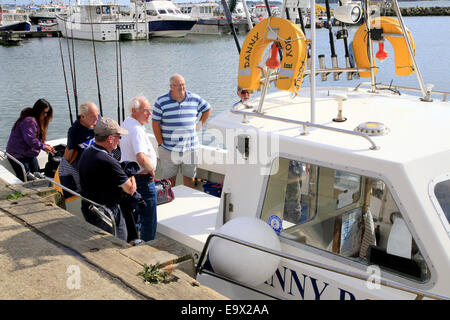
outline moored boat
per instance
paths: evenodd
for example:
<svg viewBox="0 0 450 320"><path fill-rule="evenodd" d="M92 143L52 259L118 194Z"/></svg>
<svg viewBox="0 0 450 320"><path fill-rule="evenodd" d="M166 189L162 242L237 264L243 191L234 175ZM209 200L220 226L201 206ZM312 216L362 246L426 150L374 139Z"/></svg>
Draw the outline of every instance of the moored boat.
<svg viewBox="0 0 450 320"><path fill-rule="evenodd" d="M67 15L57 15L58 27L63 37L86 40L103 41L136 40L148 38L147 34L148 32L146 24L143 20L133 19L122 15L119 4L102 4L100 0L96 3L84 4L78 4L70 6L69 11Z"/></svg>
<svg viewBox="0 0 450 320"><path fill-rule="evenodd" d="M170 0L148 0L138 3L133 0L129 2L131 7L130 12L132 19L142 19L148 23L148 32L151 37L183 37L188 33L196 23L197 19L182 13L179 8L174 5Z"/></svg>

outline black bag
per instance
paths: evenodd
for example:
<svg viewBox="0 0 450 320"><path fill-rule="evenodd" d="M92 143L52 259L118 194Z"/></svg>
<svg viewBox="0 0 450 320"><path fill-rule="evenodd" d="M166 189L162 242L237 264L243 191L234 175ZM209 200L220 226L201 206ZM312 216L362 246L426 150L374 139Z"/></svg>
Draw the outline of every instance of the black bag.
<svg viewBox="0 0 450 320"><path fill-rule="evenodd" d="M164 179L160 180L155 180L155 186L157 194L157 205L159 205L165 203L170 202L175 199L175 198L174 194L171 188L171 183L169 179Z"/></svg>
<svg viewBox="0 0 450 320"><path fill-rule="evenodd" d="M54 152L48 154L48 161L45 166L44 172L45 176L53 178L64 154L67 145L61 144L58 145L54 146Z"/></svg>

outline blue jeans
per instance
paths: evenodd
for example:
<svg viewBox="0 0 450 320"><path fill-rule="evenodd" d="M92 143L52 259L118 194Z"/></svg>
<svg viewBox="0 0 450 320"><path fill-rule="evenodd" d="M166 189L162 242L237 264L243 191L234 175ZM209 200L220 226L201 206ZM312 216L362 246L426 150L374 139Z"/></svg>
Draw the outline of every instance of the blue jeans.
<svg viewBox="0 0 450 320"><path fill-rule="evenodd" d="M36 157L29 157L31 158L26 158L16 159L23 164L25 169L26 173L30 172L33 173L38 172L40 168ZM16 175L20 180L24 181L24 178L21 166L12 160L8 158L9 161L16 174Z"/></svg>
<svg viewBox="0 0 450 320"><path fill-rule="evenodd" d="M157 201L157 197L155 185L154 181L150 181L150 176L141 176L135 176L137 186L137 190L141 195L143 199L147 205L145 208L138 208L137 211L141 225L140 239L144 241L149 241L154 239L155 237L157 225L157 213L156 209Z"/></svg>

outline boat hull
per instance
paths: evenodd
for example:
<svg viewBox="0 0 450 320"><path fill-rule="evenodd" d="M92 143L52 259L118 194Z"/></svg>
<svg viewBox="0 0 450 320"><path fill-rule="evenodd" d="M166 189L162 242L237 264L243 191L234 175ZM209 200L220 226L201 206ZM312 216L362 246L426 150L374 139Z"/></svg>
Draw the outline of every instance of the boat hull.
<svg viewBox="0 0 450 320"><path fill-rule="evenodd" d="M31 24L28 22L17 22L19 23L15 23L4 26L0 26L0 31L30 31L31 27Z"/></svg>
<svg viewBox="0 0 450 320"><path fill-rule="evenodd" d="M196 23L196 20L160 20L156 21L148 21L149 29L149 35L156 37L184 37L188 33L189 33L192 28Z"/></svg>
<svg viewBox="0 0 450 320"><path fill-rule="evenodd" d="M191 29L190 33L197 34L231 34L231 29L226 19L220 19L212 18L210 19L199 19L192 29ZM233 22L233 26L238 34L244 34L250 30L246 21L243 20L238 22Z"/></svg>
<svg viewBox="0 0 450 320"><path fill-rule="evenodd" d="M146 25L144 22L140 23L129 21L113 22L109 23L93 24L91 28L91 24L87 23L82 24L74 22L67 22L62 19L58 18L58 25L63 37L84 40L91 40L104 42L108 41L127 40L132 40L147 39L147 34Z"/></svg>

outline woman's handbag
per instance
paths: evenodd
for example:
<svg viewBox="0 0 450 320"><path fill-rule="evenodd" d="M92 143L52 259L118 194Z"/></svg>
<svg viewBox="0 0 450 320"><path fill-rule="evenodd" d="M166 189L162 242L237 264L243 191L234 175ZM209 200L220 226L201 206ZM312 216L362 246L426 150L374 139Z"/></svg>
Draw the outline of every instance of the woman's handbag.
<svg viewBox="0 0 450 320"><path fill-rule="evenodd" d="M163 204L169 202L170 202L175 199L174 193L173 192L171 188L171 183L169 179L163 179L159 180L155 180L155 185L157 196L157 205Z"/></svg>

